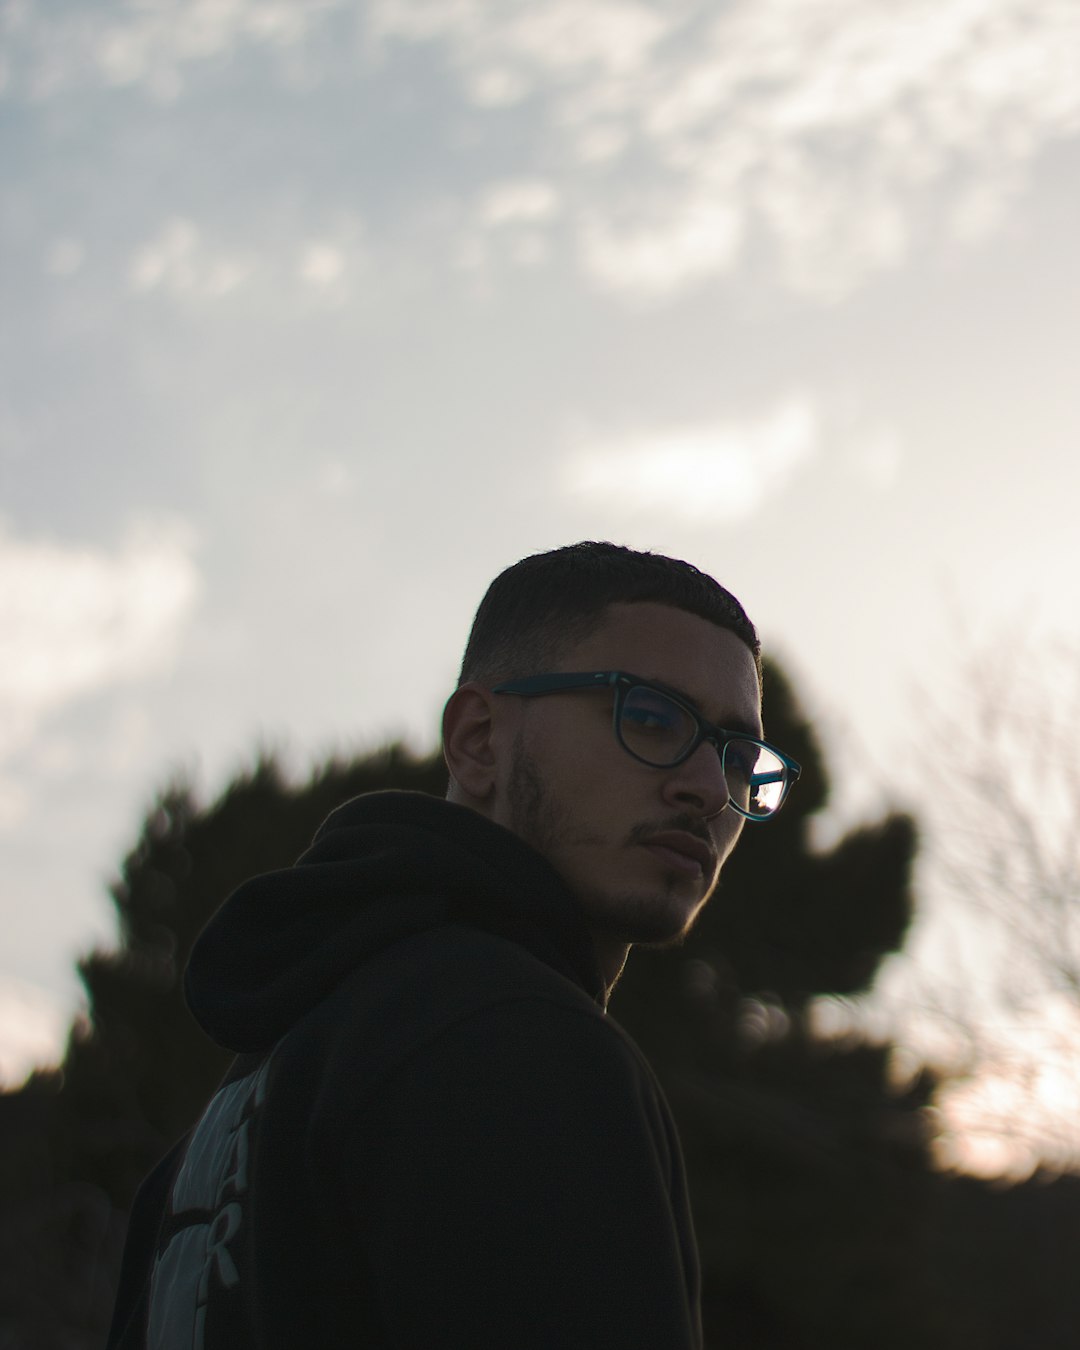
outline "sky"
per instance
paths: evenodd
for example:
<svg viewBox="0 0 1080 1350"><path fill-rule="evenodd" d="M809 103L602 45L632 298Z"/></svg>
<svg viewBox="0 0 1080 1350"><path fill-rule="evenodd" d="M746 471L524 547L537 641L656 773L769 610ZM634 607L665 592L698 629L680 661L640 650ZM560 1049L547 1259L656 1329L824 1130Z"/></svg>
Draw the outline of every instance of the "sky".
<svg viewBox="0 0 1080 1350"><path fill-rule="evenodd" d="M490 578L520 556L582 538L607 538L688 558L739 594L818 725L837 790L822 837L905 797L927 692L950 689L976 643L1008 647L1022 624L1068 635L1080 609L1080 486L1076 238L1080 237L1080 9L1070 0L305 0L0 0L0 975L0 1080L54 1051L80 998L74 958L116 938L107 889L155 791L183 772L210 798L263 747L277 748L298 774L334 750L364 750L396 736L430 750L472 614Z"/></svg>

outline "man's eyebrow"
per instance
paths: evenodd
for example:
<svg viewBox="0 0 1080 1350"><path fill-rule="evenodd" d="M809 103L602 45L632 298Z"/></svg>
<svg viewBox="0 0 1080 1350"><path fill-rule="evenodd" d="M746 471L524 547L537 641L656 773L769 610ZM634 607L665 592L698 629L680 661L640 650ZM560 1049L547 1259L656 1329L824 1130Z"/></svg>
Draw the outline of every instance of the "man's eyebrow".
<svg viewBox="0 0 1080 1350"><path fill-rule="evenodd" d="M751 722L739 715L730 715L713 723L701 710L696 700L689 696L684 690L660 680L654 679L647 681L659 690L674 696L691 707L702 719L726 730L741 732L755 739L761 739L761 732L757 724Z"/></svg>

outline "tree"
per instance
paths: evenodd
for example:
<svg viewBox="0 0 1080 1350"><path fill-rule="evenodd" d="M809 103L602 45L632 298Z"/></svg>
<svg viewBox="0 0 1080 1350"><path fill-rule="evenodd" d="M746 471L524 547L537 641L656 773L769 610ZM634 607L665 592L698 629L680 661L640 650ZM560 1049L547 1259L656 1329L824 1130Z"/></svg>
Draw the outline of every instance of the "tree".
<svg viewBox="0 0 1080 1350"><path fill-rule="evenodd" d="M943 1156L950 1162L1024 1177L1038 1167L1061 1171L1080 1164L1080 870L1080 654L1074 642L1041 640L1020 621L996 640L974 649L945 702L927 699L922 739L928 751L903 786L920 803L928 844L923 871L925 929L898 971L882 1004L919 1054L936 1060L952 1081L943 1101L945 1119L965 1128L945 1135Z"/></svg>

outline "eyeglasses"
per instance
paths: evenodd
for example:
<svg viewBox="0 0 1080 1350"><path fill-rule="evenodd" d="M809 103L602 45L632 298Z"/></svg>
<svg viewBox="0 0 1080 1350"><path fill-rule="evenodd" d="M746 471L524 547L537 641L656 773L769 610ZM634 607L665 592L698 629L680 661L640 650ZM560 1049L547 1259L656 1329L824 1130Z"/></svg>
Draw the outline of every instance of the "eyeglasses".
<svg viewBox="0 0 1080 1350"><path fill-rule="evenodd" d="M614 688L613 729L618 742L633 758L651 767L668 768L684 763L705 740L712 744L719 755L729 795L728 806L750 821L768 820L777 813L801 771L801 765L774 746L742 731L724 729L706 721L687 701L648 681L619 670L587 673L541 674L499 684L491 692L529 697L588 688Z"/></svg>

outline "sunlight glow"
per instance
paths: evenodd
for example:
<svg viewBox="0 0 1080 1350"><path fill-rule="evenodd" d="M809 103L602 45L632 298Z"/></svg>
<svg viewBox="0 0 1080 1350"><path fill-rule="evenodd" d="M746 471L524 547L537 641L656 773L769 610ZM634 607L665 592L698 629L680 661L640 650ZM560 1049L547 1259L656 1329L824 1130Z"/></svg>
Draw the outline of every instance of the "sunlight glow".
<svg viewBox="0 0 1080 1350"><path fill-rule="evenodd" d="M955 1086L946 1086L939 1099L940 1117L944 1130L936 1149L939 1164L984 1176L1006 1176L1019 1181L1029 1176L1040 1166L1070 1168L1080 1154L1080 1018L1080 1011L1066 999L1044 1005L1038 1017L1031 1015L1002 1034L1001 1045L1010 1052L982 1068L976 1077Z"/></svg>
<svg viewBox="0 0 1080 1350"><path fill-rule="evenodd" d="M19 1086L34 1068L55 1064L63 1053L68 1018L55 1000L38 987L6 975L0 978L0 1090Z"/></svg>

